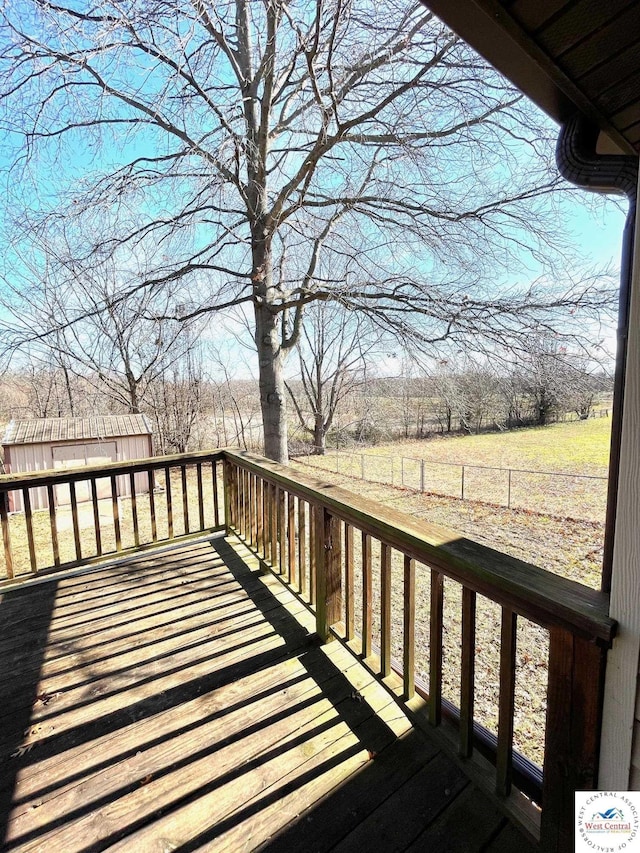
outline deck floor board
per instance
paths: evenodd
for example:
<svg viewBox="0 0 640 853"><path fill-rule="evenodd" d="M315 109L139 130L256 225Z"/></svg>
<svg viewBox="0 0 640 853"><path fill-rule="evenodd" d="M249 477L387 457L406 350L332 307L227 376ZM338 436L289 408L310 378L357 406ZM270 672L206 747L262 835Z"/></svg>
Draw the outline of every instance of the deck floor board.
<svg viewBox="0 0 640 853"><path fill-rule="evenodd" d="M0 604L0 843L6 851L197 851L338 851L427 849L435 851L500 849L517 839L519 853L534 849L466 778L459 764L443 753L434 740L414 728L393 698L341 644L318 645L311 613L273 576L260 574L246 549L219 538L156 554L150 553L86 573L52 576L42 583L2 590Z"/></svg>

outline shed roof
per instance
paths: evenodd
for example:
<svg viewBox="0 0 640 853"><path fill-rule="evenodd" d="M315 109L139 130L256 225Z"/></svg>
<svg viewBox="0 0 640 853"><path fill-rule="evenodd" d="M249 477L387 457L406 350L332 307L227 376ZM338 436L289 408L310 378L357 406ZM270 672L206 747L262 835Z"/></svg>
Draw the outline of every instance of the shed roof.
<svg viewBox="0 0 640 853"><path fill-rule="evenodd" d="M50 418L27 420L13 420L8 424L2 441L2 445L35 444L62 441L94 439L103 439L112 437L151 434L152 430L145 415L127 415L100 416L84 418Z"/></svg>

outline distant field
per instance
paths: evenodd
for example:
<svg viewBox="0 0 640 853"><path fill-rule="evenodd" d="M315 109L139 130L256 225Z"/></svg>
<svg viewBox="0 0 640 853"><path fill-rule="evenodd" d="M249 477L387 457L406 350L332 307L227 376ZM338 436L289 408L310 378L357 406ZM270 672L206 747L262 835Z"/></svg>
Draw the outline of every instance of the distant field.
<svg viewBox="0 0 640 853"><path fill-rule="evenodd" d="M546 427L538 427L472 436L435 437L434 439L397 442L364 449L366 455L400 455L400 448L403 455L448 462L505 467L599 475L606 475L608 470L611 418L593 418L588 420L554 424Z"/></svg>
<svg viewBox="0 0 640 853"><path fill-rule="evenodd" d="M605 514L611 421L607 417L586 420L477 436L438 437L428 440L399 442L361 449L329 453L323 457L311 456L306 460L310 465L361 480L388 484L423 492L519 509L602 523Z"/></svg>

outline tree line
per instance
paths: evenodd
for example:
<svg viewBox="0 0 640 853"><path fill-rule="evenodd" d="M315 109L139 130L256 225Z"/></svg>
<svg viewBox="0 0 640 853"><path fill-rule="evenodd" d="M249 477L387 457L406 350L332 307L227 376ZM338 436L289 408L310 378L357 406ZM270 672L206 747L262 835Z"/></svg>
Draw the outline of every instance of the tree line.
<svg viewBox="0 0 640 853"><path fill-rule="evenodd" d="M578 419L588 417L597 401L611 393L610 376L548 340L539 340L517 360L503 358L494 363L469 357L442 359L420 368L404 357L395 376L380 376L381 345L391 343L356 325L349 324L333 309L320 308L322 323L304 332L304 343L298 346L297 369L285 383L291 402L288 435L292 451L324 454L328 443L369 442L399 438L425 438L436 433L478 433L484 430L546 425L572 411ZM32 363L4 375L0 381L0 421L12 418L84 417L97 413L145 413L153 426L155 451L162 454L230 445L262 450L262 424L256 380L238 378L219 353L215 355L189 330L189 346L175 338L160 359L146 362L143 374L134 350L120 367L93 364L90 370L83 359L62 358L59 348L52 352L49 363Z"/></svg>

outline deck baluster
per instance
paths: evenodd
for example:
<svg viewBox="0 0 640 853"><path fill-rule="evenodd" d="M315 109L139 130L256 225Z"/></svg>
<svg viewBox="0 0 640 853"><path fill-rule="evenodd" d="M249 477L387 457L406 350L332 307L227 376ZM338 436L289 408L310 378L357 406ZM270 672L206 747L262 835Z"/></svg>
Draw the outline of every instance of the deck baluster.
<svg viewBox="0 0 640 853"><path fill-rule="evenodd" d="M415 561L405 554L404 558L403 597L403 675L404 699L409 700L414 696L415 690Z"/></svg>
<svg viewBox="0 0 640 853"><path fill-rule="evenodd" d="M0 515L2 531L5 562L5 570L8 580L14 577L13 563L10 532L8 510L8 493L4 490L0 495Z"/></svg>
<svg viewBox="0 0 640 853"><path fill-rule="evenodd" d="M167 511L168 537L171 541L174 537L173 510L172 501L172 496L171 477L170 466L165 466L165 491Z"/></svg>
<svg viewBox="0 0 640 853"><path fill-rule="evenodd" d="M391 566L392 550L384 541L381 545L381 557L380 561L381 567L380 592L381 606L381 674L383 678L390 675L391 669Z"/></svg>
<svg viewBox="0 0 640 853"><path fill-rule="evenodd" d="M444 592L443 575L435 570L431 570L430 644L429 703L429 722L435 726L440 725L442 709L442 671L443 649L443 612Z"/></svg>
<svg viewBox="0 0 640 853"><path fill-rule="evenodd" d="M130 471L129 477L131 496L131 500L132 518L134 534L134 543L137 548L140 544L139 525L137 507L137 499L136 492L135 473Z"/></svg>
<svg viewBox="0 0 640 853"><path fill-rule="evenodd" d="M345 635L348 642L355 637L355 607L354 584L354 540L353 527L349 524L345 522L344 529L345 567Z"/></svg>
<svg viewBox="0 0 640 853"><path fill-rule="evenodd" d="M474 695L475 660L476 610L476 593L468 588L463 586L462 595L462 630L460 712L460 735L459 752L462 757L470 757L473 749Z"/></svg>
<svg viewBox="0 0 640 853"><path fill-rule="evenodd" d="M79 561L82 559L82 554L80 532L78 516L76 485L75 481L71 481L69 485L70 487L70 495L72 522L76 560Z"/></svg>
<svg viewBox="0 0 640 853"><path fill-rule="evenodd" d="M51 483L47 483L47 492L49 513L52 547L54 560L54 564L56 567L60 565L60 557L58 535L56 513L56 507L54 487Z"/></svg>
<svg viewBox="0 0 640 853"><path fill-rule="evenodd" d="M31 571L37 574L37 566L35 544L33 528L32 509L29 488L22 489L23 497L23 501L25 516L30 564Z"/></svg>
<svg viewBox="0 0 640 853"><path fill-rule="evenodd" d="M299 498L298 505L298 590L303 597L307 592L307 543L306 520L306 502Z"/></svg>
<svg viewBox="0 0 640 853"><path fill-rule="evenodd" d="M147 472L148 480L148 486L150 518L151 525L152 541L156 542L158 537L157 528L155 498L155 493L154 486L155 482L154 477L154 472L150 470Z"/></svg>
<svg viewBox="0 0 640 853"><path fill-rule="evenodd" d="M204 531L205 527L204 500L203 495L203 484L202 463L197 463L196 469L197 485L197 493L199 513L199 531Z"/></svg>
<svg viewBox="0 0 640 853"><path fill-rule="evenodd" d="M370 535L363 531L362 534L362 582L363 586L362 593L362 654L365 659L372 654L372 545Z"/></svg>
<svg viewBox="0 0 640 853"><path fill-rule="evenodd" d="M500 677L498 739L496 766L496 792L501 796L506 796L511 792L512 773L513 739L515 700L515 675L517 618L515 613L507 608L502 608L501 642L500 649Z"/></svg>
<svg viewBox="0 0 640 853"><path fill-rule="evenodd" d="M121 551L122 549L121 530L119 513L117 479L115 475L111 475L110 480L111 491L112 513L113 522L116 545L116 551Z"/></svg>

